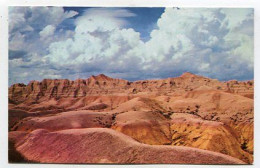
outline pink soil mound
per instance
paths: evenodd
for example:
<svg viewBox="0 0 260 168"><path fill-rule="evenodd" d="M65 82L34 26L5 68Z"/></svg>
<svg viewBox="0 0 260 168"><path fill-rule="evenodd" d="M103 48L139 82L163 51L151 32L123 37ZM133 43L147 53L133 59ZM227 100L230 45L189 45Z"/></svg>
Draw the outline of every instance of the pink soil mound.
<svg viewBox="0 0 260 168"><path fill-rule="evenodd" d="M85 129L72 129L54 132L50 132L40 129L34 131L16 141L16 148L26 159L37 162L46 163L180 163L185 164L189 163L196 164L244 164L242 161L223 154L188 147L154 146L138 143L131 138L121 133L105 128L89 128ZM18 136L22 136L20 132Z"/></svg>
<svg viewBox="0 0 260 168"><path fill-rule="evenodd" d="M112 115L111 113L101 112L97 112L99 113L84 110L82 111L73 111L60 113L58 114L41 117L28 117L22 120L13 127L12 130L23 131L30 131L41 128L46 129L52 131L67 129L78 128L102 127L110 127L112 123Z"/></svg>
<svg viewBox="0 0 260 168"><path fill-rule="evenodd" d="M100 95L98 96L90 96L74 98L73 97L59 98L60 99L55 98L51 98L45 99L47 97L44 97L36 102L34 100L30 99L27 100L17 105L13 105L12 104L11 109L20 109L25 110L31 112L45 112L49 111L51 113L55 113L61 111L67 111L83 109L103 110L107 109L110 110L116 107L120 104L132 99L132 97L131 96L109 95L108 96L104 95Z"/></svg>

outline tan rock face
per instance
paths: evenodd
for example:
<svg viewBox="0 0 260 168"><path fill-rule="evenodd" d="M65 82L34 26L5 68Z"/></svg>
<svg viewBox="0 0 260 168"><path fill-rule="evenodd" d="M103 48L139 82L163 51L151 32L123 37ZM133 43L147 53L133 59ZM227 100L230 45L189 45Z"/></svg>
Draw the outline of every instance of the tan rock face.
<svg viewBox="0 0 260 168"><path fill-rule="evenodd" d="M20 84L14 84L9 89L9 139L14 145L14 149L28 160L36 162L51 163L194 163L223 164L242 163L239 159L246 163L253 163L254 139L254 104L253 95L254 81L248 81L241 82L237 81L220 82L220 81L189 73L185 73L179 77L156 80L146 80L131 82L120 79L113 79L102 74L85 79L80 79L72 81L66 79L58 80L46 79L40 82L32 80L28 85ZM69 147L69 144L78 142L79 146ZM58 152L62 155L58 157L54 154ZM43 148L40 142L46 144ZM111 149L120 149L117 152ZM206 154L207 158L201 159ZM140 152L146 150L148 152Z"/></svg>
<svg viewBox="0 0 260 168"><path fill-rule="evenodd" d="M114 79L106 76L102 74L97 76L92 76L87 79L80 79L72 81L66 79L58 80L45 79L41 82L35 81L31 81L28 85L20 84L16 84L12 85L9 89L9 99L16 101L24 101L30 98L36 101L44 100L47 98L51 98L74 97L74 98L87 96L90 95L97 95L120 94L139 94L143 92L147 92L157 94L179 95L187 91L190 91L198 88L202 86L206 86L215 90L221 90L242 95L248 97L253 98L253 81L241 82L236 81L222 82L189 73L185 73L180 77L158 80L145 80L141 81L131 82L121 79Z"/></svg>
<svg viewBox="0 0 260 168"><path fill-rule="evenodd" d="M241 82L234 80L232 81L230 81L226 82L227 86L229 92L239 94L253 99L254 97L254 90L253 85L254 87L254 81L249 81Z"/></svg>
<svg viewBox="0 0 260 168"><path fill-rule="evenodd" d="M248 163L252 163L253 159L250 153L241 148L241 144L238 132L237 132L232 128L228 125L224 124L220 122L212 121L205 121L198 117L192 116L189 114L173 114L171 122L172 122L171 126L172 136L172 145L176 146L188 146L208 150L218 152L232 156L236 157Z"/></svg>
<svg viewBox="0 0 260 168"><path fill-rule="evenodd" d="M130 136L140 142L153 145L159 145L170 144L171 142L170 138L169 123L161 114L157 112L145 111L129 111L117 115L115 121L114 126L113 124L112 128L125 134Z"/></svg>

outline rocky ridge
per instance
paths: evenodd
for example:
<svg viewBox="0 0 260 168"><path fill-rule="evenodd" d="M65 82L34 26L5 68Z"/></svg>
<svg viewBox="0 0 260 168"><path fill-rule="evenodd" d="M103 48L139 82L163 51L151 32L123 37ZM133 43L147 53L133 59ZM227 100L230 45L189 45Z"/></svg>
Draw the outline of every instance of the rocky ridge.
<svg viewBox="0 0 260 168"><path fill-rule="evenodd" d="M253 98L253 81L245 81L241 82L233 80L225 82L221 82L215 79L212 79L201 76L196 75L187 72L179 77L155 80L144 80L132 82L126 80L120 79L116 79L108 77L103 74L96 76L92 76L87 79L78 79L74 81L66 79L45 79L40 82L38 81L32 81L27 85L20 83L12 85L9 89L9 100L13 102L19 103L27 100L35 101L44 100L52 98L58 98L71 97L76 98L88 96L92 95L96 95L131 94L145 94L149 91L149 94L172 95L176 96L192 90L197 89L201 87L207 87L210 89L214 89L237 94L252 98Z"/></svg>

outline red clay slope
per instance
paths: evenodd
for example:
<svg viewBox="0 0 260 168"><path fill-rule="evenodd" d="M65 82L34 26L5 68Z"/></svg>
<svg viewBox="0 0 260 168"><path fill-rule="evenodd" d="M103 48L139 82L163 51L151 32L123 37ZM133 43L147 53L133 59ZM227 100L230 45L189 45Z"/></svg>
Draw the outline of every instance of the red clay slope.
<svg viewBox="0 0 260 168"><path fill-rule="evenodd" d="M10 139L16 141L16 148L26 159L37 162L46 163L125 163L172 163L189 164L187 163L196 164L245 164L241 161L229 156L214 152L203 150L187 147L177 147L157 145L149 145L138 143L131 138L119 132L105 128L88 128L86 129L71 129L54 132L48 132L47 130L39 129L32 132L26 135L21 132L10 132L9 135ZM20 137L24 136L24 138Z"/></svg>

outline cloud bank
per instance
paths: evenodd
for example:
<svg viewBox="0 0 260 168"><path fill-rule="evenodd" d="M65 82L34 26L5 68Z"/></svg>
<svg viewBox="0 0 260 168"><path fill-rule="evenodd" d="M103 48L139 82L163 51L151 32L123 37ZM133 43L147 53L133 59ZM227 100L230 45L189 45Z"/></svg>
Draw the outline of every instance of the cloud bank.
<svg viewBox="0 0 260 168"><path fill-rule="evenodd" d="M9 80L10 84L18 82L27 82L34 79L39 80L46 78L67 78L72 79L81 78L85 78L93 74L104 73L113 77L118 77L132 80L173 77L187 71L221 80L228 80L233 79L244 80L253 78L253 60L254 16L253 9L240 9L186 8L182 9L172 8L166 8L157 22L156 28L150 34L150 39L145 42L140 38L141 34L135 30L135 25L129 25L128 18L138 19L138 16L129 9L113 8L89 8L80 14L76 11L66 11L62 8L54 7L37 7L32 8L24 7L12 7L9 11ZM65 29L61 26L69 19L73 24L73 29Z"/></svg>

